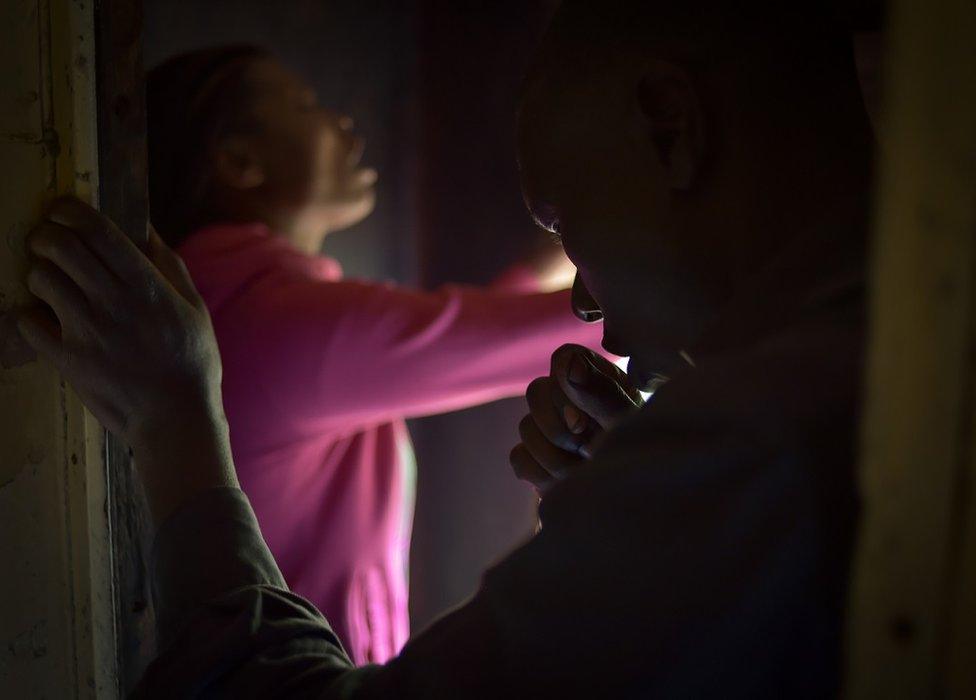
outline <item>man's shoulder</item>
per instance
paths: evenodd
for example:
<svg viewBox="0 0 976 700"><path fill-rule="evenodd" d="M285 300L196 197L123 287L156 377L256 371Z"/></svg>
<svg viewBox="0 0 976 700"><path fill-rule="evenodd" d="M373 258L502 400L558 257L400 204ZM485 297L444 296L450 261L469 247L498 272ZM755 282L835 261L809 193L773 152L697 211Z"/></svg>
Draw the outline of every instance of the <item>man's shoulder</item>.
<svg viewBox="0 0 976 700"><path fill-rule="evenodd" d="M699 366L665 385L639 412L609 433L587 469L558 485L543 499L543 521L555 522L584 531L602 522L643 522L649 508L676 508L694 512L723 505L733 493L751 494L751 487L804 500L808 508L816 493L829 494L833 504L848 507L856 453L861 375L861 331L856 327L830 324L785 330L735 352L701 358Z"/></svg>
<svg viewBox="0 0 976 700"><path fill-rule="evenodd" d="M685 436L692 442L709 435L732 434L768 447L784 447L828 437L826 432L834 430L835 440L853 433L860 404L864 356L863 325L856 318L840 320L831 319L800 323L767 336L756 343L727 352L695 358L697 365L665 384L640 412L621 426L608 439L606 447L613 450L642 449L666 436Z"/></svg>

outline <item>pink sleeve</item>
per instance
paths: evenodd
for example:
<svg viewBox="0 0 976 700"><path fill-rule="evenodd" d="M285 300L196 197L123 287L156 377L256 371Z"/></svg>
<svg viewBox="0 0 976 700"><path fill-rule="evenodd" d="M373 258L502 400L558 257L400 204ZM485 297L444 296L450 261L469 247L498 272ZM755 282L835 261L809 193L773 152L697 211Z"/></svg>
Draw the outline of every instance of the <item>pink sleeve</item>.
<svg viewBox="0 0 976 700"><path fill-rule="evenodd" d="M542 292L541 286L538 274L527 264L520 263L509 267L491 283L491 289L518 292L525 294Z"/></svg>
<svg viewBox="0 0 976 700"><path fill-rule="evenodd" d="M569 342L598 346L602 327L584 324L572 316L569 291L546 294L525 294L493 288L447 286L435 292L421 292L382 284L351 282L318 282L305 279L275 285L273 291L262 296L264 329L257 351L274 362L265 369L266 390L279 410L288 412L296 421L310 421L309 428L342 428L448 411L522 393L530 380L548 372L551 353L561 344Z"/></svg>

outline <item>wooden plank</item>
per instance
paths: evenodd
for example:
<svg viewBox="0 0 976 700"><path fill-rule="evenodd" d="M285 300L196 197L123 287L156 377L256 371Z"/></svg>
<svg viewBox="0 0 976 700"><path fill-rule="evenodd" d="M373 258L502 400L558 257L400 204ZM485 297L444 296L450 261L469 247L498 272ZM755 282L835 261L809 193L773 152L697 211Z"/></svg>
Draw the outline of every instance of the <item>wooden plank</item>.
<svg viewBox="0 0 976 700"><path fill-rule="evenodd" d="M40 112L41 102L40 65L40 34L38 26L38 2L34 0L7 0L0 4L0 24L4 29L4 41L0 42L0 68L5 99L0 100L0 138L32 141L40 139L42 124Z"/></svg>
<svg viewBox="0 0 976 700"><path fill-rule="evenodd" d="M144 247L147 241L148 205L145 107L142 56L142 0L100 0L96 4L97 76L100 188L100 210L114 220L137 244ZM116 619L119 644L119 693L124 696L132 689L155 652L154 622L147 569L151 530L145 498L126 446L108 434L105 443L109 478L116 590Z"/></svg>
<svg viewBox="0 0 976 700"><path fill-rule="evenodd" d="M51 367L16 345L9 322L0 321L0 449L4 456L0 470L0 509L5 527L0 528L0 558L6 568L0 583L0 685L6 697L94 698L116 695L115 654L109 536L101 430ZM94 118L94 76L90 58L94 39L91 7L77 2L17 0L4 4L0 20L3 42L0 81L6 95L0 138L0 166L9 176L0 190L0 227L6 244L0 247L0 312L30 300L23 283L26 262L24 235L40 214L44 200L67 191L94 203L97 169Z"/></svg>
<svg viewBox="0 0 976 700"><path fill-rule="evenodd" d="M62 382L62 405L65 411L64 430L64 447L69 520L66 527L73 557L71 566L76 638L76 691L79 696L115 697L118 684L117 643L115 621L111 530L108 511L108 478L104 453L104 430L84 408L73 392ZM55 134L72 134L71 138L57 143L56 188L58 192L71 192L94 205L99 201L98 172L98 148L94 62L95 40L93 7L85 3L57 0L50 4L51 26L51 66L55 74L51 87L55 109L53 126Z"/></svg>
<svg viewBox="0 0 976 700"><path fill-rule="evenodd" d="M976 599L976 450L971 450L968 472L961 475L957 500L959 508L959 535L952 554L957 558L956 567L958 574L950 584L947 599L947 610L949 627L946 648L946 697L957 699L976 698ZM974 421L969 425L970 439L976 435L976 412L974 412Z"/></svg>
<svg viewBox="0 0 976 700"><path fill-rule="evenodd" d="M974 275L976 263L976 5L969 0L896 0L892 6L889 41L886 129L881 135L882 149L873 269L872 334L864 420L862 479L865 505L850 604L848 696L852 698L971 698L973 685L974 577L973 469L974 349Z"/></svg>

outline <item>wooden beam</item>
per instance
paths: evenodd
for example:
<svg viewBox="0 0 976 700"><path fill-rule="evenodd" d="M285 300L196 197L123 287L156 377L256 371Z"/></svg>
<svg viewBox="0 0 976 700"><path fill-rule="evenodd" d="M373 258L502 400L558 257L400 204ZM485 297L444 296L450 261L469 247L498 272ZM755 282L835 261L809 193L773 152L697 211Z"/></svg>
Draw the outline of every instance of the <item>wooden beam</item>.
<svg viewBox="0 0 976 700"><path fill-rule="evenodd" d="M97 77L99 152L99 208L143 249L147 242L148 208L146 122L142 52L142 0L98 0L95 6L97 53L96 71ZM106 460L110 490L110 506L113 540L119 675L119 696L125 696L132 689L155 652L154 620L147 572L151 530L145 498L126 446L110 435L106 435Z"/></svg>
<svg viewBox="0 0 976 700"><path fill-rule="evenodd" d="M0 377L0 555L5 574L0 579L0 687L4 698L97 698L117 695L110 541L101 430L56 372L19 345L7 311L30 300L23 283L27 262L23 237L41 213L44 201L67 191L93 203L97 201L97 168L93 68L94 28L91 4L59 0L7 0L0 4L0 87L4 96L0 110L0 166L5 174L0 201Z"/></svg>
<svg viewBox="0 0 976 700"><path fill-rule="evenodd" d="M976 325L976 5L970 0L894 0L891 10L886 96L873 267L872 333L864 421L862 477L864 508L850 612L848 694L849 698L976 698L976 592L976 535L974 449Z"/></svg>

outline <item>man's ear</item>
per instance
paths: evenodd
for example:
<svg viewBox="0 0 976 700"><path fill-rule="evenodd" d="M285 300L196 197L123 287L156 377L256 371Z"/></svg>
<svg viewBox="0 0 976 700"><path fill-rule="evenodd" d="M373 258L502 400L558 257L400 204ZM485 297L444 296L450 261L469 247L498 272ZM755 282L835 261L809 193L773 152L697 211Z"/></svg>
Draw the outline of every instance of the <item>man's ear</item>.
<svg viewBox="0 0 976 700"><path fill-rule="evenodd" d="M674 190L687 190L693 185L701 169L705 151L705 118L698 95L690 76L678 66L664 61L652 61L647 67L638 87L638 98L641 111L646 121L652 144L664 168L668 182Z"/></svg>
<svg viewBox="0 0 976 700"><path fill-rule="evenodd" d="M219 183L232 189L241 190L248 190L261 186L265 181L265 170L261 161L251 144L244 138L237 136L230 136L222 139L218 145L215 155L214 172Z"/></svg>

